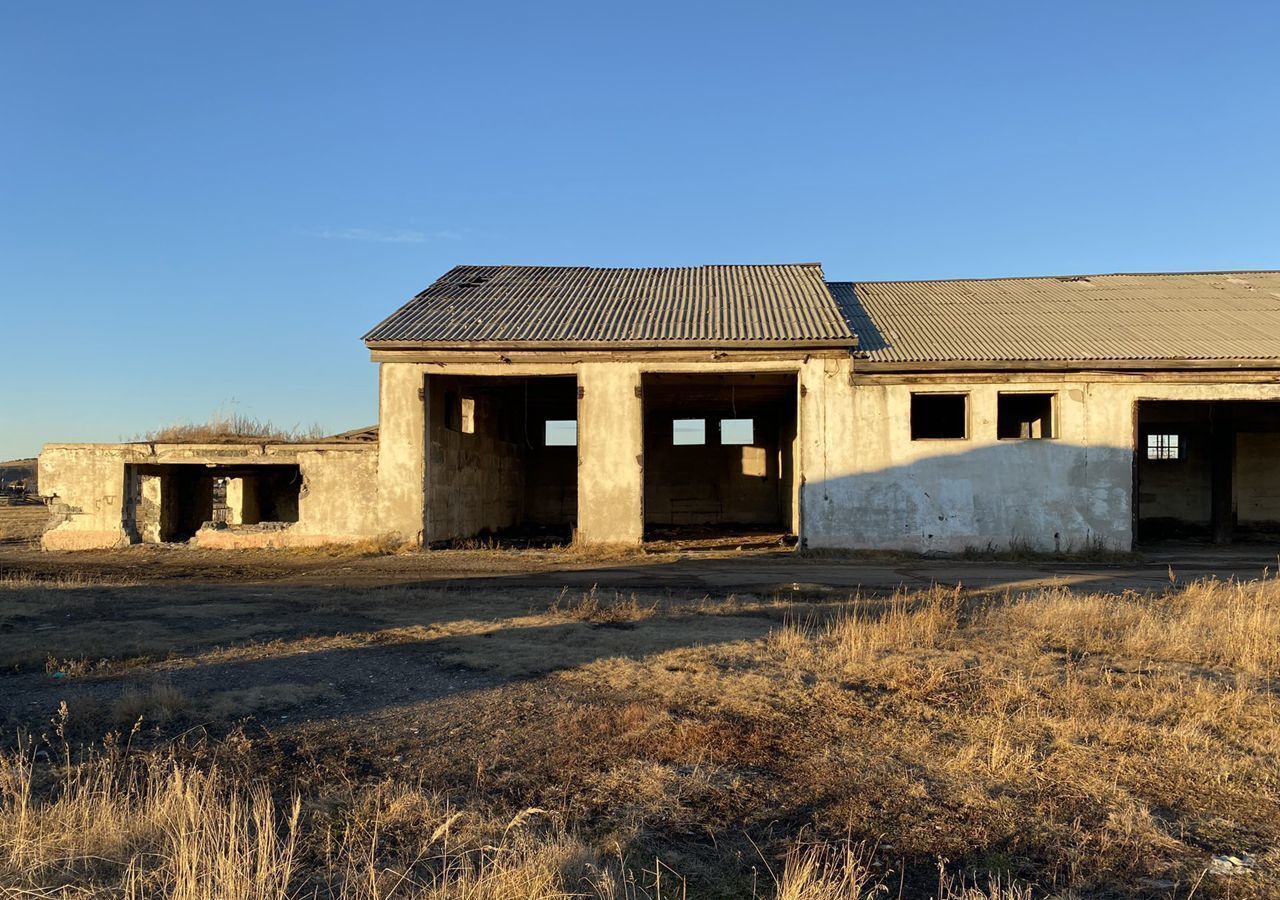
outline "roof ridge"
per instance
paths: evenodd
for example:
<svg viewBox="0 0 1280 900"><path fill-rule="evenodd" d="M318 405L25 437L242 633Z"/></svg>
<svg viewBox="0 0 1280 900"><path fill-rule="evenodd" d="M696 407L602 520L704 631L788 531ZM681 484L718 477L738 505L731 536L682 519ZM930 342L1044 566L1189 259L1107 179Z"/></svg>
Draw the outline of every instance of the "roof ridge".
<svg viewBox="0 0 1280 900"><path fill-rule="evenodd" d="M687 265L657 266L601 266L579 265L515 264L459 264L451 267L450 272L459 269L520 269L610 271L669 271L710 269L815 268L821 270L823 263L813 262L739 263L711 263Z"/></svg>
<svg viewBox="0 0 1280 900"><path fill-rule="evenodd" d="M829 281L828 285L859 284L936 284L978 282L1051 280L1066 281L1113 277L1132 277L1217 275L1280 274L1280 269L1260 269L1168 271L1160 272L1122 272L983 277L919 279L853 279L834 281Z"/></svg>

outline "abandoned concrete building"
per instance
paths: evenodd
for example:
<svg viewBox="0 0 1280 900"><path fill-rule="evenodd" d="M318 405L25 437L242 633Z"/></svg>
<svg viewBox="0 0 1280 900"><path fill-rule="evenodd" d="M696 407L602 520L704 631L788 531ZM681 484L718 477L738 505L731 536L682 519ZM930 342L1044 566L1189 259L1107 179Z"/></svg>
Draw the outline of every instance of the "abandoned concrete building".
<svg viewBox="0 0 1280 900"><path fill-rule="evenodd" d="M57 517L43 545L65 549L190 540L207 547L284 546L361 540L386 535L430 546L490 535L539 534L590 544L638 544L655 535L777 533L811 548L886 548L921 552L1014 547L1067 552L1178 537L1222 541L1280 536L1280 272L1145 274L915 282L827 282L819 264L630 269L502 266L457 266L368 332L363 339L380 371L378 428L308 443L47 445L40 459L40 484Z"/></svg>

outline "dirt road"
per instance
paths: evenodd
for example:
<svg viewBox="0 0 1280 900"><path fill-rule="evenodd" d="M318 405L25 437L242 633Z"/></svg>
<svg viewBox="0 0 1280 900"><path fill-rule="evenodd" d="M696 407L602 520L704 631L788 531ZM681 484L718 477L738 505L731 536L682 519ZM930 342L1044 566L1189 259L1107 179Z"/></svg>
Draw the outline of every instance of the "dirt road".
<svg viewBox="0 0 1280 900"><path fill-rule="evenodd" d="M251 551L203 551L182 547L134 547L121 550L72 553L42 552L30 546L0 546L0 573L21 573L40 579L78 577L142 582L267 583L342 587L455 583L509 588L546 587L729 591L882 591L942 584L996 591L1063 585L1093 591L1162 590L1174 577L1179 583L1205 577L1251 579L1278 568L1280 546L1252 545L1227 548L1188 544L1146 552L1134 561L1115 564L1069 561L969 561L888 555L833 558L806 556L782 549L687 553L673 552L598 555L572 550L450 550L366 556L305 552Z"/></svg>

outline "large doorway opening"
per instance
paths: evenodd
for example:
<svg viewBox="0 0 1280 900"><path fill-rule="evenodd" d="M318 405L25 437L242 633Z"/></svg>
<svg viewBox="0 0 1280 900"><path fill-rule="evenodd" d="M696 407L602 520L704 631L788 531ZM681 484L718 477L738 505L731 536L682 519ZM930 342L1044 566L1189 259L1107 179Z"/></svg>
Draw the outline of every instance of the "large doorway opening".
<svg viewBox="0 0 1280 900"><path fill-rule="evenodd" d="M1280 401L1139 401L1137 409L1137 436L1134 499L1136 538L1141 542L1181 539L1221 543L1280 539Z"/></svg>
<svg viewBox="0 0 1280 900"><path fill-rule="evenodd" d="M205 525L235 526L271 523L291 524L298 521L303 482L299 466L294 464L213 465L193 463L141 464L126 466L126 480L130 501L126 506L127 524L134 540L146 543L188 542Z"/></svg>
<svg viewBox="0 0 1280 900"><path fill-rule="evenodd" d="M427 377L428 458L427 463L427 513L429 542L447 544L476 538L531 543L555 543L571 541L577 520L577 383L573 376L432 376Z"/></svg>
<svg viewBox="0 0 1280 900"><path fill-rule="evenodd" d="M795 470L797 435L797 382L794 373L670 374L645 374L642 384L644 424L644 502L646 539L651 541L735 538L782 542L795 535L797 504Z"/></svg>

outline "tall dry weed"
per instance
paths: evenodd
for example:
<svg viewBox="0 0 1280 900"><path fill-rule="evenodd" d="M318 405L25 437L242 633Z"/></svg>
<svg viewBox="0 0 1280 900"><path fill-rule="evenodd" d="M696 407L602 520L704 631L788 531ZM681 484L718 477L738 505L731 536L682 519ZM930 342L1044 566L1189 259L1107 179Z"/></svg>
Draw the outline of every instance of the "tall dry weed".
<svg viewBox="0 0 1280 900"><path fill-rule="evenodd" d="M1133 593L1120 595L1078 594L1061 587L1023 595L1005 605L993 605L986 611L985 624L1006 631L1011 639L1030 644L1034 649L1053 647L1078 655L1103 652L1213 666L1225 666L1253 675L1280 669L1280 579L1272 577L1245 582L1210 579L1196 581L1154 597Z"/></svg>

